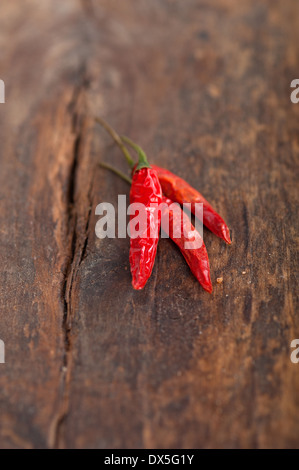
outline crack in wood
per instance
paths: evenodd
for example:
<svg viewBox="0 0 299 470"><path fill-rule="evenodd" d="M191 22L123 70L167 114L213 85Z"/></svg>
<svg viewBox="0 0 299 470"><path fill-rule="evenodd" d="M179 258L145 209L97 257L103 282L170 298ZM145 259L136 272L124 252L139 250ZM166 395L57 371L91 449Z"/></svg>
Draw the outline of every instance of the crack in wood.
<svg viewBox="0 0 299 470"><path fill-rule="evenodd" d="M72 115L72 131L75 135L73 150L73 157L68 179L67 204L67 219L68 227L67 232L72 238L70 246L70 257L65 272L65 280L62 291L62 296L64 304L64 312L62 326L64 341L64 353L61 372L62 403L54 422L50 440L50 447L59 448L63 448L63 426L68 414L69 406L69 392L71 376L72 346L72 292L78 269L86 254L91 213L91 198L92 184L88 191L87 198L89 202L89 208L86 217L85 229L82 233L78 226L78 209L76 199L76 191L80 162L80 158L82 143L82 136L84 132L84 119L78 110L81 94L88 88L88 81L84 78L85 70L83 68L83 78L80 85L75 90L69 108Z"/></svg>

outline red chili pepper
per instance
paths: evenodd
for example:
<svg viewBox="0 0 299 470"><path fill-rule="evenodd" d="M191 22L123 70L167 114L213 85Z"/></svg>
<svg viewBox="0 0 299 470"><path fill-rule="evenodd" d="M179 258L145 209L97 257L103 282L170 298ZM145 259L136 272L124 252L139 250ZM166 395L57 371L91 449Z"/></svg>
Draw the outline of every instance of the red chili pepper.
<svg viewBox="0 0 299 470"><path fill-rule="evenodd" d="M133 175L130 193L130 204L137 203L142 203L145 207L147 218L147 223L144 232L139 236L135 238L130 237L130 252L129 257L132 276L132 284L134 288L138 290L143 288L151 274L154 264L159 236L161 220L161 216L158 207L162 200L162 191L156 171L148 167L142 167L139 171L137 168ZM157 208L151 207L152 204L157 204ZM131 215L131 222L134 216Z"/></svg>
<svg viewBox="0 0 299 470"><path fill-rule="evenodd" d="M155 165L150 167L145 154L141 148L129 139L125 137L120 138L116 132L101 118L95 118L107 130L123 152L129 165L133 170L133 176L130 194L130 203L141 203L146 207L147 222L143 232L140 236L131 238L130 245L130 261L132 276L132 284L135 289L142 289L150 276L153 267L157 249L159 231L161 223L161 215L163 228L177 245L185 258L192 272L206 291L212 293L212 287L208 256L206 248L200 235L192 225L187 215L179 207L179 212L172 210L171 206L174 201L180 204L191 203L191 210L195 214L195 203L203 203L203 223L214 233L224 239L227 243L231 243L229 229L223 220L201 194L181 178L166 170ZM135 166L133 161L123 142L127 143L137 151L139 158L139 163ZM198 240L200 245L193 248L186 247L185 244ZM108 165L102 165L114 171L128 181L130 179ZM180 223L180 236L174 233L174 227L176 228ZM158 207L162 201L162 188L164 193L161 214ZM169 222L165 225L165 216ZM149 228L153 229L149 235ZM151 207L154 203L156 207Z"/></svg>
<svg viewBox="0 0 299 470"><path fill-rule="evenodd" d="M216 235L224 240L229 244L231 244L229 229L224 221L221 217L212 207L208 202L197 190L192 187L184 180L171 172L156 165L152 165L152 168L156 170L159 178L163 193L172 200L181 204L188 202L191 203L191 209L194 214L195 212L195 203L203 203L203 222L206 227Z"/></svg>
<svg viewBox="0 0 299 470"><path fill-rule="evenodd" d="M162 200L162 191L156 170L152 169L147 160L146 154L140 148L138 163L136 166L134 162L119 136L111 126L106 121L99 117L94 119L102 125L121 149L129 165L133 170L133 175L130 193L130 204L135 203L142 203L146 211L147 221L144 232L139 236L130 238L130 251L129 258L132 276L132 284L134 288L138 290L143 288L151 274L154 264L159 236L161 221L161 214L158 207ZM135 217L131 214L130 221ZM157 205L157 207L151 207L152 204ZM125 175L124 179L129 180Z"/></svg>
<svg viewBox="0 0 299 470"><path fill-rule="evenodd" d="M161 213L161 227L170 237L179 248L192 272L204 289L210 293L212 292L212 285L210 277L210 269L207 251L204 243L200 235L191 223L188 217L178 204L177 210L172 210L171 205L175 203L170 199L163 196L162 201L163 203ZM186 243L194 242L196 239L199 243L200 247L194 249L190 248L186 248ZM180 223L180 237L174 237L174 227L178 226ZM192 233L190 230L191 227Z"/></svg>

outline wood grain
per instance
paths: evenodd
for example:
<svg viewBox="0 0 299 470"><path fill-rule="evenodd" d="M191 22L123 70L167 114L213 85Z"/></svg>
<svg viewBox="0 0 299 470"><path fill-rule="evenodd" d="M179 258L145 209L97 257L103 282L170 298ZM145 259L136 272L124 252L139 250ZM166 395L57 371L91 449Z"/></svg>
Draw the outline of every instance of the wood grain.
<svg viewBox="0 0 299 470"><path fill-rule="evenodd" d="M151 0L61 2L28 0L2 3L0 34L0 77L6 84L6 103L0 105L1 170L0 175L0 337L6 344L6 363L0 365L0 448L281 448L299 447L299 365L290 362L290 342L299 336L298 303L298 128L299 106L290 102L290 83L297 76L299 29L297 4L291 0L264 1ZM206 230L204 236L210 259L214 289L212 296L205 292L192 277L178 249L168 240L161 240L152 277L143 291L136 292L131 289L128 259L128 239L96 239L95 232L95 206L103 200L117 205L117 194L129 194L126 183L97 166L100 159L126 170L126 162L102 130L92 122L95 114L106 118L120 132L128 135L144 146L151 161L169 168L198 188L223 216L231 228L233 244L229 247ZM216 284L216 277L223 277L223 284Z"/></svg>

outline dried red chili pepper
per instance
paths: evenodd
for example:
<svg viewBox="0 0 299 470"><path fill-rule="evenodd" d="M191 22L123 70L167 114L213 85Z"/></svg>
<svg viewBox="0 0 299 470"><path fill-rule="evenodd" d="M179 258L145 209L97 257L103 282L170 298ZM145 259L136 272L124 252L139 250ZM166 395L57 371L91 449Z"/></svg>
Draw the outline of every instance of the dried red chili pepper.
<svg viewBox="0 0 299 470"><path fill-rule="evenodd" d="M203 223L209 230L224 240L229 244L231 244L230 234L227 225L221 217L201 194L184 180L171 172L156 165L151 165L157 172L163 193L172 200L181 204L188 202L191 203L191 209L194 214L195 212L195 203L203 203Z"/></svg>
<svg viewBox="0 0 299 470"><path fill-rule="evenodd" d="M130 155L117 133L110 126L107 122L100 118L94 119L105 128L122 150L130 167L134 166L130 194L130 204L141 203L146 211L146 225L143 231L138 236L130 238L130 249L129 258L132 277L132 284L135 290L139 290L144 287L151 274L156 256L158 242L161 222L161 214L158 207L162 200L162 191L157 174L156 170L152 169L147 160L145 153L140 148L138 164L136 166ZM135 216L130 215L130 225ZM131 226L131 233L133 231Z"/></svg>
<svg viewBox="0 0 299 470"><path fill-rule="evenodd" d="M206 248L202 238L191 223L188 217L178 204L177 210L172 210L171 206L175 203L170 199L163 196L161 210L161 227L170 237L179 248L192 272L204 289L210 293L212 292L212 285L210 277L210 269L208 256ZM192 248L187 249L185 244L197 241L199 242L200 247L192 249ZM180 237L174 237L174 227L178 226L180 223ZM192 233L190 230L191 227Z"/></svg>
<svg viewBox="0 0 299 470"><path fill-rule="evenodd" d="M142 203L147 208L147 222L144 235L136 238L131 237L130 254L130 261L133 280L132 284L135 289L142 289L151 274L156 254L161 217L158 207L162 199L161 185L165 196L163 195L162 220L166 215L170 223L166 226L163 222L164 231L168 229L169 235L178 246L186 260L191 270L205 290L212 293L212 285L210 277L210 269L207 251L202 239L191 223L187 215L182 210L179 216L169 208L174 201L180 204L187 202L191 203L191 211L195 213L195 203L203 203L203 223L214 233L228 243L231 243L229 229L223 220L201 194L181 178L167 170L154 165L151 168L142 149L129 139L125 137L120 138L116 132L102 119L96 117L96 121L103 125L122 150L132 170L133 177L130 195L131 204L135 202ZM134 166L134 162L122 141L126 142L137 151L139 158L139 164ZM192 248L185 248L185 242L194 242L194 236L201 242L200 247ZM181 222L181 237L174 236L173 227ZM157 236L149 237L148 230L151 226L155 228ZM122 174L108 165L103 165L120 175ZM157 213L151 208L152 203L156 204ZM189 233L184 229L188 223ZM190 241L190 228L192 232L192 236ZM128 180L127 176L123 175L124 179Z"/></svg>
<svg viewBox="0 0 299 470"><path fill-rule="evenodd" d="M156 171L149 167L142 167L138 170L139 164L133 175L130 193L130 204L137 203L142 203L146 209L147 222L144 232L135 238L130 237L130 252L129 257L132 276L132 284L134 288L138 290L143 288L151 274L155 260L160 229L161 217L158 207L162 200L162 191ZM130 215L130 224L134 216ZM155 203L157 207L153 207Z"/></svg>
<svg viewBox="0 0 299 470"><path fill-rule="evenodd" d="M161 215L161 229L177 244L192 272L204 289L210 293L212 292L212 285L210 277L210 269L207 251L202 238L193 226L190 220L181 208L179 204L174 202L162 195L162 205L160 205ZM129 177L110 165L101 162L99 165L115 173L131 185L132 181ZM186 248L185 243L191 243L196 241L196 238L199 244L199 247L193 248ZM173 210L173 204L176 204L176 210Z"/></svg>

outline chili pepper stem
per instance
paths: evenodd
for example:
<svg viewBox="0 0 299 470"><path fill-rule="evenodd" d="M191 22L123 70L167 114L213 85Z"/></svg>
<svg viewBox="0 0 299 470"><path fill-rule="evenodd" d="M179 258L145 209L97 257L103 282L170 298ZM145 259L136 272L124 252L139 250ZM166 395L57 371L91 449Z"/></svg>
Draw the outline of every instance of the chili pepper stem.
<svg viewBox="0 0 299 470"><path fill-rule="evenodd" d="M123 143L120 137L114 129L103 119L99 117L95 117L95 121L101 125L110 135L122 151L127 161L128 165L132 168L134 167L135 163L131 156L129 152Z"/></svg>
<svg viewBox="0 0 299 470"><path fill-rule="evenodd" d="M124 173L112 166L103 162L100 162L99 165L100 166L104 168L109 170L117 175L130 184L132 183L132 181L130 177L124 174Z"/></svg>
<svg viewBox="0 0 299 470"><path fill-rule="evenodd" d="M141 147L132 141L132 140L125 136L121 136L121 140L126 143L134 149L137 153L139 162L136 168L136 170L140 169L144 167L149 167L150 169L150 165L148 163L147 157L145 153Z"/></svg>

